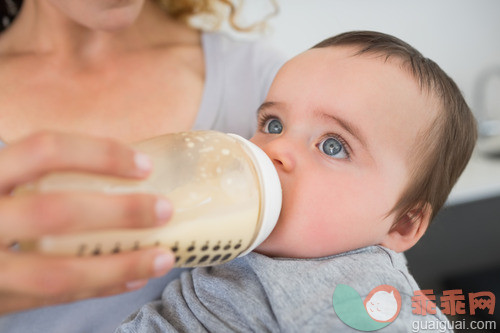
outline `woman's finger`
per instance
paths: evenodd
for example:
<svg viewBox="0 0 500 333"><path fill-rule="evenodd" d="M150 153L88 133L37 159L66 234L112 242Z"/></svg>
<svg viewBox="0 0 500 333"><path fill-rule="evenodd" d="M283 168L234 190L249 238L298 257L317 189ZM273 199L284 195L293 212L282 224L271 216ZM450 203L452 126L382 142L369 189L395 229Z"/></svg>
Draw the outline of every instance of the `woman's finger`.
<svg viewBox="0 0 500 333"><path fill-rule="evenodd" d="M2 313L39 306L72 301L87 298L114 294L137 289L143 286L149 278L161 276L167 273L174 265L174 257L170 251L161 249L148 249L134 252L98 257L72 258L42 256L34 254L24 254L0 252L0 264L2 271L0 278L0 295L2 295L2 301L0 305L0 313Z"/></svg>
<svg viewBox="0 0 500 333"><path fill-rule="evenodd" d="M77 135L48 132L39 133L7 146L0 151L0 193L7 193L16 186L33 180L49 172L58 171L82 171L117 176L138 178L146 176L152 170L151 162L145 154L139 153L127 146L110 139L86 137Z"/></svg>
<svg viewBox="0 0 500 333"><path fill-rule="evenodd" d="M51 235L89 230L104 229L156 227L164 223L170 218L172 210L168 200L149 194L138 194L112 195L91 192L85 193L59 192L61 193L37 193L6 197L0 198L0 239L6 241L38 238L43 235Z"/></svg>

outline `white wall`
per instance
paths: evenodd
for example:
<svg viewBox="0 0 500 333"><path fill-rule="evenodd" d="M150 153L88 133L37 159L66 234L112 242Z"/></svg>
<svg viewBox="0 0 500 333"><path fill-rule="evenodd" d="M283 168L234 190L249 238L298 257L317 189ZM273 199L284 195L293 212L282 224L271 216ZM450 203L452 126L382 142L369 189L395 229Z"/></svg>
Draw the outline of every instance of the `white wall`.
<svg viewBox="0 0 500 333"><path fill-rule="evenodd" d="M500 66L500 0L277 0L280 7L280 14L269 22L271 29L268 37L275 46L291 56L305 50L323 39L348 30L376 30L394 35L404 40L438 63L457 83L462 90L470 106L474 108L473 90L480 73ZM488 87L487 104L491 108L494 104L500 118L500 90L494 95ZM263 8L262 3L269 0L247 0L247 5Z"/></svg>

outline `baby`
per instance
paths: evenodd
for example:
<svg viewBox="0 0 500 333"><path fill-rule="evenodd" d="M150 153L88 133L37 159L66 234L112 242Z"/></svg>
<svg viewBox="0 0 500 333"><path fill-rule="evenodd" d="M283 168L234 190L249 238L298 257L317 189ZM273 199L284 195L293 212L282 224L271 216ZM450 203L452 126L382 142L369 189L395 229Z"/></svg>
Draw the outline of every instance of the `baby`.
<svg viewBox="0 0 500 333"><path fill-rule="evenodd" d="M344 312L335 295L350 287L365 301L388 299L372 317L375 323L390 319L380 331L409 332L414 321L447 321L436 306L436 314L418 315L413 313L412 298L419 287L408 271L403 252L413 246L425 232L469 160L477 137L474 118L455 83L433 62L399 39L381 33L365 31L345 33L328 39L287 62L276 76L265 101L258 110L259 127L252 140L266 152L276 166L283 188L283 206L277 227L255 252L221 266L198 268L184 274L165 289L162 300L145 306L117 330L123 332L179 331L188 332L264 331L281 332L325 332L348 331L357 326L340 315ZM367 313L377 308L373 301L365 306ZM389 286L391 290L375 292L383 285Z"/></svg>

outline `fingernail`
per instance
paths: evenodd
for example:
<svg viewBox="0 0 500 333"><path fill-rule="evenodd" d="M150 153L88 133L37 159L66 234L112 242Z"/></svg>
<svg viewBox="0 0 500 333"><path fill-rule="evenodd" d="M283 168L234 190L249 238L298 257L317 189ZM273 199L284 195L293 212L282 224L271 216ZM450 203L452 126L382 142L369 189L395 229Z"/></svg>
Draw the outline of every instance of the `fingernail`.
<svg viewBox="0 0 500 333"><path fill-rule="evenodd" d="M173 255L169 253L161 253L155 257L153 265L154 271L154 275L157 277L161 276L165 274L171 269L173 265L174 259Z"/></svg>
<svg viewBox="0 0 500 333"><path fill-rule="evenodd" d="M126 288L129 290L136 290L141 288L145 286L148 282L148 280L146 279L140 279L142 280L138 280L127 282L126 284Z"/></svg>
<svg viewBox="0 0 500 333"><path fill-rule="evenodd" d="M172 212L172 208L170 202L162 198L159 198L156 202L155 207L155 211L158 224L162 224L170 218Z"/></svg>
<svg viewBox="0 0 500 333"><path fill-rule="evenodd" d="M136 152L134 158L134 160L136 167L140 172L142 174L149 172L152 168L152 162L149 156L146 154L140 152Z"/></svg>

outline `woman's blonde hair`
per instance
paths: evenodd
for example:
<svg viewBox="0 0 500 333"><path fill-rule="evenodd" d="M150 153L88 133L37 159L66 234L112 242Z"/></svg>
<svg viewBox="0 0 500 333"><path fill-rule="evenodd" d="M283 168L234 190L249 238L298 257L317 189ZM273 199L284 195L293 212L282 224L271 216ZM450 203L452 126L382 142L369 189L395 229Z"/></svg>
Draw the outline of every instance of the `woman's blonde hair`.
<svg viewBox="0 0 500 333"><path fill-rule="evenodd" d="M238 15L244 4L244 0L155 0L170 16L191 26L197 28L204 30L216 30L220 28L223 22L227 21L229 28L239 32L253 32L261 30L265 28L265 24L270 17L275 16L278 12L278 6L276 0L268 0L272 7L272 11L256 22L249 25L241 25L238 21ZM15 18L22 4L22 0L0 0L0 32L8 27Z"/></svg>
<svg viewBox="0 0 500 333"><path fill-rule="evenodd" d="M216 30L220 28L222 23L226 21L231 29L240 32L249 32L263 29L267 20L278 13L278 6L276 0L268 0L272 7L272 11L256 22L249 25L242 25L238 20L238 16L244 4L244 0L155 0L170 16L191 26L196 28L200 28L204 30Z"/></svg>

